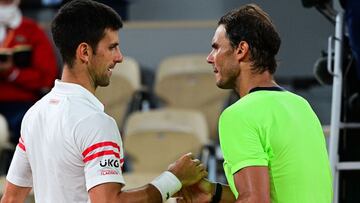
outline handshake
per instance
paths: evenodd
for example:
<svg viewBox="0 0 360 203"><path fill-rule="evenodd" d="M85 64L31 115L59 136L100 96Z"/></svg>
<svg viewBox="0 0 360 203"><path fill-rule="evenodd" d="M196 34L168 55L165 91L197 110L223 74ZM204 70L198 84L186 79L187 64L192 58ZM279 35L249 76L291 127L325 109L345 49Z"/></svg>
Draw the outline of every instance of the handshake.
<svg viewBox="0 0 360 203"><path fill-rule="evenodd" d="M163 197L163 200L167 200L171 196L176 199L177 202L191 202L202 203L213 202L215 193L218 193L219 186L221 190L221 185L212 183L205 178L208 174L203 164L198 159L194 159L193 155L190 153L188 153L179 158L177 161L170 165L167 172L165 172L153 181L151 182L160 192ZM176 176L175 180L169 176L173 175L172 174ZM168 176L166 178L162 176Z"/></svg>
<svg viewBox="0 0 360 203"><path fill-rule="evenodd" d="M29 67L31 64L32 47L28 45L19 45L12 48L0 48L0 64L10 63L13 66L15 66L19 68Z"/></svg>

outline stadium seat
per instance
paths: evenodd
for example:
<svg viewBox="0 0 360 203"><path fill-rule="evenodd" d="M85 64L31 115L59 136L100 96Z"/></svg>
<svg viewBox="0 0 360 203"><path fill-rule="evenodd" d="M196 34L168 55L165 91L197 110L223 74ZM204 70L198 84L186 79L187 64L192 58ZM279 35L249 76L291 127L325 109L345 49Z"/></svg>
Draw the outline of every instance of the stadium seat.
<svg viewBox="0 0 360 203"><path fill-rule="evenodd" d="M96 95L100 101L104 104L105 108L105 112L114 118L120 128L122 127L124 118L126 116L129 106L129 105L137 103L134 101L136 93L141 89L141 81L140 70L139 65L135 59L129 57L125 57L122 63L118 63L113 70L110 85L106 87L97 87Z"/></svg>
<svg viewBox="0 0 360 203"><path fill-rule="evenodd" d="M0 114L0 175L5 172L6 172L7 168L7 161L6 156L8 156L8 151L12 151L11 152L15 150L15 145L10 142L10 131L8 127L8 124L4 116ZM11 156L10 159L11 161Z"/></svg>
<svg viewBox="0 0 360 203"><path fill-rule="evenodd" d="M222 90L217 87L215 83L215 79L212 67L206 61L206 55L202 54L195 54L191 55L182 55L165 58L161 63L156 73L156 78L154 87L155 93L165 104L165 106L175 108L195 109L201 111L205 116L208 124L210 136L213 140L217 140L217 126L219 116L229 95L229 91Z"/></svg>
<svg viewBox="0 0 360 203"><path fill-rule="evenodd" d="M125 189L140 187L150 182L168 168L168 166L180 157L188 152L192 152L195 157L199 157L202 149L209 141L207 124L204 116L201 112L193 110L184 110L165 108L140 112L135 112L129 116L125 126L124 141L124 145L126 156L130 157L130 161L132 169L130 172L124 173L124 177L126 182ZM175 199L170 199L166 203L176 202Z"/></svg>
<svg viewBox="0 0 360 203"><path fill-rule="evenodd" d="M7 122L5 118L5 117L0 114L0 156L3 149L8 148L9 144L9 131Z"/></svg>
<svg viewBox="0 0 360 203"><path fill-rule="evenodd" d="M130 115L125 126L124 144L125 150L130 157L133 171L138 172L161 172L167 169L168 165L184 154L191 152L196 156L200 154L202 147L208 143L208 133L207 124L202 113L194 110L184 110L163 108L163 109L152 110L144 112L136 112Z"/></svg>

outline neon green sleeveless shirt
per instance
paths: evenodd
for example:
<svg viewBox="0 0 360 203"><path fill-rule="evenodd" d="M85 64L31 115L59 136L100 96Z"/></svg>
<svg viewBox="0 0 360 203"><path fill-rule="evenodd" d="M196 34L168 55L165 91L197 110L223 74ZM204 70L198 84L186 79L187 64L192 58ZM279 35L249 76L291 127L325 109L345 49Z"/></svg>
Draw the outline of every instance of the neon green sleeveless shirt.
<svg viewBox="0 0 360 203"><path fill-rule="evenodd" d="M233 174L245 167L252 166L267 166L269 171L271 194L271 203L330 203L332 200L332 181L325 141L321 125L317 117L308 103L305 99L290 92L277 89L277 91L263 90L259 88L260 90L252 92L245 96L225 110L220 117L219 125L220 143L224 158L224 169L228 182L233 193L237 198L238 194L234 184Z"/></svg>

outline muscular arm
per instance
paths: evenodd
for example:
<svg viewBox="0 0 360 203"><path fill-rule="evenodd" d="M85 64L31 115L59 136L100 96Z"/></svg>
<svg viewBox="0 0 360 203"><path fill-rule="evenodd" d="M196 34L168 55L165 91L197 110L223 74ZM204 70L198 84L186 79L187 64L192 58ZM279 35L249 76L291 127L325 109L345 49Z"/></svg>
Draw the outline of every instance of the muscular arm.
<svg viewBox="0 0 360 203"><path fill-rule="evenodd" d="M162 198L160 193L153 185L149 184L139 188L125 191L121 191L123 185L116 183L106 183L96 186L89 190L89 195L92 203L107 203L118 202L139 203L146 202L151 203L162 202Z"/></svg>
<svg viewBox="0 0 360 203"><path fill-rule="evenodd" d="M270 187L268 171L268 167L260 166L253 166L247 167L242 169L233 175L234 179L236 188L239 194L238 199L237 197L236 203L244 203L242 202L251 203L255 203L259 202L266 203L270 203Z"/></svg>
<svg viewBox="0 0 360 203"><path fill-rule="evenodd" d="M174 196L178 199L177 202L182 203L189 203L187 202L194 203L207 203L212 201L214 197L215 193L216 183L210 182L210 181L206 179L202 179L202 180L198 182L198 183L188 187L182 188L182 190ZM235 197L230 188L228 185L222 185L221 183L222 191L221 196L219 202L220 203L234 203L235 201Z"/></svg>
<svg viewBox="0 0 360 203"><path fill-rule="evenodd" d="M4 194L1 200L1 203L21 203L25 202L25 200L31 189L30 187L21 187L13 184L8 181L6 181L6 185L4 190Z"/></svg>
<svg viewBox="0 0 360 203"><path fill-rule="evenodd" d="M153 180L152 184L148 184L142 187L134 189L122 191L123 184L117 183L106 183L98 185L90 189L89 192L90 199L92 203L113 203L118 202L137 203L141 203L145 202L150 203L162 202L163 198L161 194L159 189L153 185L154 181ZM180 181L182 186L186 187L192 185L196 183L207 175L207 173L204 169L204 167L198 159L193 160L193 156L190 152L180 158L174 163L169 166L168 172L176 176L176 178ZM171 180L166 186L172 188L173 184ZM164 180L168 181L172 179L168 177L160 181L163 182ZM161 191L166 195L165 191ZM159 177L165 177L160 175Z"/></svg>
<svg viewBox="0 0 360 203"><path fill-rule="evenodd" d="M229 186L225 185L222 185L222 193L220 201L220 203L230 203L235 201L235 199L234 195L231 190Z"/></svg>

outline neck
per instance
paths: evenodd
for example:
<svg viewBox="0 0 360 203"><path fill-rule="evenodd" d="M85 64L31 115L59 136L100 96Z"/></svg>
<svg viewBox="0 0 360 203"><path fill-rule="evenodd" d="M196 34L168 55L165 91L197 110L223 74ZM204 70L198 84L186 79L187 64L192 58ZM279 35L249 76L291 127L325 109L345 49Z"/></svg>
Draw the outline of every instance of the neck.
<svg viewBox="0 0 360 203"><path fill-rule="evenodd" d="M92 83L89 75L87 71L86 72L86 67L76 67L76 65L73 66L75 67L70 67L69 65L65 64L63 68L63 71L61 79L64 82L72 83L80 85L89 91L93 94L95 94L95 89L96 89Z"/></svg>
<svg viewBox="0 0 360 203"><path fill-rule="evenodd" d="M250 90L256 87L269 87L278 86L274 80L273 75L266 71L262 73L253 73L250 68L241 72L239 79L238 77L238 82L235 89L238 94L239 94L240 98L248 94Z"/></svg>

